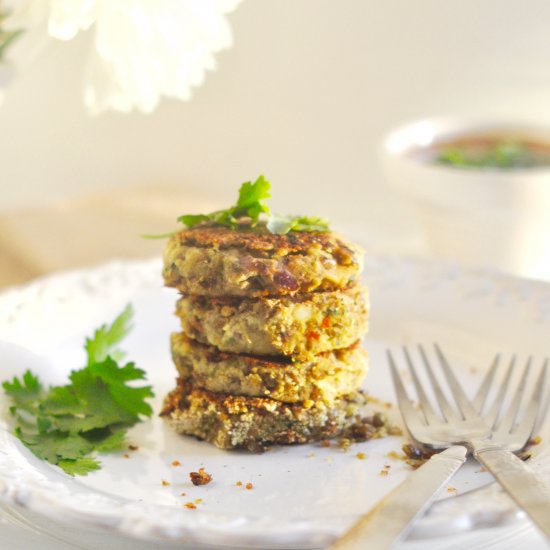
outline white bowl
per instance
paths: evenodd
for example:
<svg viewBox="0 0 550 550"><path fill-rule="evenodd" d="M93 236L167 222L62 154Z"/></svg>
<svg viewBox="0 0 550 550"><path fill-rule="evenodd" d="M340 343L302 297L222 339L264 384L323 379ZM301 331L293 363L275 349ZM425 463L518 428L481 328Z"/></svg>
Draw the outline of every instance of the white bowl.
<svg viewBox="0 0 550 550"><path fill-rule="evenodd" d="M428 242L435 254L449 257L467 264L500 269L531 277L550 279L550 168L516 168L512 169L462 168L439 164L422 158L422 149L428 151L435 143L492 131L509 131L550 143L550 128L528 123L498 120L470 120L463 118L441 118L416 121L392 131L385 139L383 145L383 166L388 182L413 199L417 206Z"/></svg>

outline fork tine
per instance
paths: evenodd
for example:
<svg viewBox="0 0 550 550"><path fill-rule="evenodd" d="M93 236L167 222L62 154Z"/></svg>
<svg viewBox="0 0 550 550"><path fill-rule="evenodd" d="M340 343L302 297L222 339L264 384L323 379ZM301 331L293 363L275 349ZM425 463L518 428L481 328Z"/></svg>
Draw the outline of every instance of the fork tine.
<svg viewBox="0 0 550 550"><path fill-rule="evenodd" d="M500 359L500 354L496 354L494 358L490 368L487 373L485 377L476 394L472 403L477 412L481 413L486 401L493 381L496 373L497 372Z"/></svg>
<svg viewBox="0 0 550 550"><path fill-rule="evenodd" d="M415 407L414 407L407 394L390 350L387 350L387 356L393 381L399 407L401 411L401 415L406 426L414 439L414 428L411 424L416 420L425 426L426 421Z"/></svg>
<svg viewBox="0 0 550 550"><path fill-rule="evenodd" d="M527 361L526 366L524 370L518 387L514 396L511 404L503 418L498 423L496 426L497 429L501 429L507 432L513 431L527 382L531 367L532 361L532 357L530 356Z"/></svg>
<svg viewBox="0 0 550 550"><path fill-rule="evenodd" d="M418 348L420 353L437 400L444 417L447 421L459 420L460 418L450 404L445 396L439 383L434 373L423 347L419 344Z"/></svg>
<svg viewBox="0 0 550 550"><path fill-rule="evenodd" d="M530 400L524 418L522 418L521 423L515 433L518 439L527 443L534 433L537 426L537 418L538 418L542 401L543 392L547 375L548 364L548 360L545 360L541 371L538 377Z"/></svg>
<svg viewBox="0 0 550 550"><path fill-rule="evenodd" d="M478 415L472 404L464 392L452 370L447 360L438 344L434 342L434 347L454 399L464 419L475 417Z"/></svg>
<svg viewBox="0 0 550 550"><path fill-rule="evenodd" d="M486 415L484 417L489 427L494 428L499 418L506 393L515 367L516 359L516 355L514 354L511 360L504 379L499 389L498 393Z"/></svg>
<svg viewBox="0 0 550 550"><path fill-rule="evenodd" d="M409 368L419 401L420 406L426 420L427 424L429 424L440 421L433 408L428 398L420 381L408 350L406 346L403 346L404 355Z"/></svg>

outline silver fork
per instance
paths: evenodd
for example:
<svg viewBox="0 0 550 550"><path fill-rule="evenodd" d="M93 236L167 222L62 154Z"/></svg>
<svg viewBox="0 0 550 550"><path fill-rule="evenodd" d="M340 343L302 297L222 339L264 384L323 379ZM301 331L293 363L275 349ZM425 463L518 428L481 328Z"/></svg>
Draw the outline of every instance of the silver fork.
<svg viewBox="0 0 550 550"><path fill-rule="evenodd" d="M510 451L524 448L533 431L540 409L547 368L546 362L541 371L524 416L518 423L518 417L532 361L527 362L520 383L506 412L502 416L500 413L513 368L510 368L487 416L482 418L478 412L486 398L494 376L490 373L475 399L475 404L468 400L443 353L436 344L436 352L452 396L458 407L459 415L448 401L434 373L424 349L418 347L433 390L444 418L443 422L435 412L426 396L408 352L405 352L424 418L414 408L408 398L391 353L388 353L392 375L394 379L399 405L406 425L413 438L432 448L443 448L455 443L463 443L480 463L487 468L520 507L526 512L544 534L550 538L550 487L521 460Z"/></svg>
<svg viewBox="0 0 550 550"><path fill-rule="evenodd" d="M436 351L444 373L458 407L458 412L448 401L434 373L424 349L419 347L421 357L443 416L437 414L431 404L421 383L408 350L404 348L405 359L418 395L420 411L410 402L390 350L388 357L400 409L405 423L413 438L423 444L436 449L448 448L441 453L435 455L384 499L374 509L358 520L354 526L329 549L334 550L358 550L368 547L374 549L386 549L404 535L413 522L427 507L433 497L465 460L466 447L450 444L457 443L465 445L477 455L489 469L497 462L498 475L507 479L519 477L521 485L536 484L535 489L524 491L523 497L515 499L530 513L535 508L536 522L548 537L550 531L541 521L544 517L549 518L550 504L550 494L541 481L514 455L498 446L491 439L493 427L499 443L507 449L516 450L522 449L531 436L540 407L543 386L547 368L546 363L537 381L537 386L526 414L520 426L516 425L517 414L527 378L525 373L504 421L499 421L500 408L513 371L510 368L491 408L483 420L479 415L493 382L497 367L496 359L472 403L466 397L441 350L436 345ZM505 464L505 472L502 476L500 460Z"/></svg>
<svg viewBox="0 0 550 550"><path fill-rule="evenodd" d="M546 416L549 403L542 404L543 390L548 372L548 359L544 360L541 371L535 385L534 391L521 424L521 426L517 426L515 421L526 386L532 363L532 357L528 358L512 404L506 417L502 417L502 407L505 400L516 364L516 355L512 356L502 382L492 403L485 413L483 413L492 384L499 367L500 355L496 355L472 402L474 407L492 429L493 433L493 439L502 446L513 452L522 450L530 439L541 426ZM515 416L511 415L515 410Z"/></svg>

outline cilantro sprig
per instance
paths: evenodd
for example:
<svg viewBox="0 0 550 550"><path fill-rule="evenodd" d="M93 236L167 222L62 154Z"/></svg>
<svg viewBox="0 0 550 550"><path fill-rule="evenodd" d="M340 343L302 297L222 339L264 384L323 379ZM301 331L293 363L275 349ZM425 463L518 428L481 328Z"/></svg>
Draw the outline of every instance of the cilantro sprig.
<svg viewBox="0 0 550 550"><path fill-rule="evenodd" d="M269 215L271 211L265 202L270 196L270 184L261 174L254 183L250 182L246 182L241 185L237 202L235 205L225 210L216 211L209 214L199 214L183 215L177 218L178 221L191 228L203 222L208 222L229 227L233 229L237 228L239 224L239 220L243 218L248 218L250 227L255 227L258 223L262 213Z"/></svg>
<svg viewBox="0 0 550 550"><path fill-rule="evenodd" d="M154 396L151 386L137 386L129 384L145 378L145 373L132 362L119 364L124 355L117 347L120 341L131 331L132 309L129 305L110 326L101 326L92 337L86 340L87 364L84 368L70 372L68 385L45 388L36 375L29 371L2 384L5 393L11 397L12 403L10 410L16 420L15 434L36 456L60 467L70 475L85 475L100 468L100 462L95 458L94 453L118 450L126 446L125 436L128 429L141 420L141 416L150 417L153 411L146 399Z"/></svg>
<svg viewBox="0 0 550 550"><path fill-rule="evenodd" d="M204 223L228 227L232 229L247 228L253 229L261 225L266 227L269 232L282 235L291 231L304 232L321 232L329 230L329 221L318 217L298 216L283 216L272 213L266 202L271 196L271 184L261 174L254 182L248 181L241 185L236 204L227 209L215 211L208 214L188 214L180 216L176 219L189 229ZM172 235L173 233L158 235L145 235L146 238L165 238Z"/></svg>

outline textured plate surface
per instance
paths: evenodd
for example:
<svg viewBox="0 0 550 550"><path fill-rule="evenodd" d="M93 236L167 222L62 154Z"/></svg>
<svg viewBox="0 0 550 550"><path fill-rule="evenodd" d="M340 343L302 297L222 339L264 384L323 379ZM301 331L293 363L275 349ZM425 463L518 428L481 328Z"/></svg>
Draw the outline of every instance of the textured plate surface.
<svg viewBox="0 0 550 550"><path fill-rule="evenodd" d="M114 531L134 537L227 547L322 548L411 472L403 462L387 457L390 451L399 451L404 438L393 437L354 445L346 452L334 446L328 448L312 445L274 449L262 455L220 451L205 443L174 435L158 417L134 428L129 436L139 451L102 456L103 469L83 478L72 478L30 454L12 435L6 399L0 400L0 498L56 520ZM518 351L520 359L531 353L542 359L548 352L547 337L550 326L550 286L481 272L465 271L453 266L391 258L369 258L365 271L372 298L371 332L366 341L372 367L364 388L380 402L376 405L399 422L395 408L383 405L394 400L384 355L385 347L439 341L456 367L467 390L473 392L496 350L506 355ZM162 397L173 385L175 370L169 358L169 333L178 327L173 313L177 294L161 287L159 260L112 264L93 269L56 275L0 294L0 380L31 368L48 384L62 384L70 370L84 364L83 341L97 326L113 319L129 301L136 309L135 329L125 343L129 358L146 370L156 392L155 410L159 410ZM452 486L417 525L404 547L440 545L439 537L477 528L480 534L498 526L520 533L527 523L507 498L474 463L468 464L452 482ZM532 464L548 479L550 474L546 432ZM203 466L215 479L207 486L193 487L187 473ZM195 510L186 509L183 504L202 499ZM237 481L254 484L251 491L235 485ZM387 464L389 475L379 475ZM368 456L364 459L357 458L358 451Z"/></svg>

